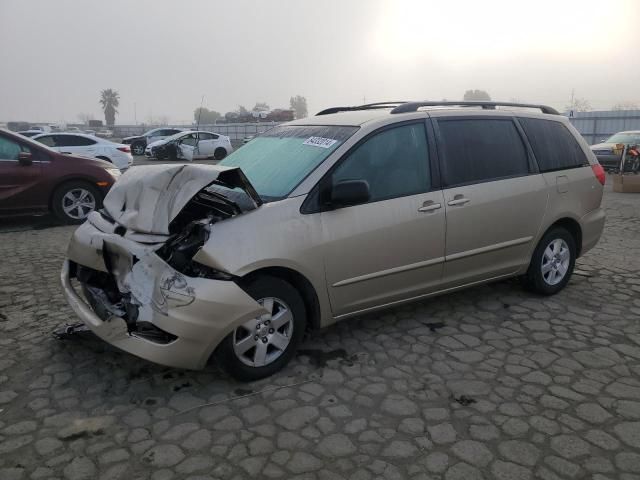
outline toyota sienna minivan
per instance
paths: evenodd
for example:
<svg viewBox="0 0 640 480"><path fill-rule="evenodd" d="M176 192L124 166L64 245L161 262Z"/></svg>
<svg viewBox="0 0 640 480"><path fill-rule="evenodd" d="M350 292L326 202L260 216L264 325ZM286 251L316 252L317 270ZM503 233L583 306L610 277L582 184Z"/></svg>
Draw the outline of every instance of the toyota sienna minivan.
<svg viewBox="0 0 640 480"><path fill-rule="evenodd" d="M326 109L315 116L274 127L237 150L218 165L156 165L127 170L106 196L103 209L95 212L74 232L62 272L65 295L79 318L102 339L130 353L167 366L200 369L213 357L236 378L249 381L273 374L291 359L306 329L314 329L359 314L508 277L521 277L528 288L540 295L554 295L568 284L577 258L598 243L605 219L601 203L605 174L586 143L565 118L550 107L489 102L401 102Z"/></svg>

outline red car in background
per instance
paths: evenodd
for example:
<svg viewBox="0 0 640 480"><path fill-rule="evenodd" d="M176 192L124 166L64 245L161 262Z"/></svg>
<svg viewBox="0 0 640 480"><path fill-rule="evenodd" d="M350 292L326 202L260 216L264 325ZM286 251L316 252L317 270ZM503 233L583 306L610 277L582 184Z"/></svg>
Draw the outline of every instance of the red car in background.
<svg viewBox="0 0 640 480"><path fill-rule="evenodd" d="M121 173L110 163L100 160L58 153L44 145L19 135L0 128L0 216L33 214L50 211L64 223L82 223L90 212L101 207L103 198Z"/></svg>

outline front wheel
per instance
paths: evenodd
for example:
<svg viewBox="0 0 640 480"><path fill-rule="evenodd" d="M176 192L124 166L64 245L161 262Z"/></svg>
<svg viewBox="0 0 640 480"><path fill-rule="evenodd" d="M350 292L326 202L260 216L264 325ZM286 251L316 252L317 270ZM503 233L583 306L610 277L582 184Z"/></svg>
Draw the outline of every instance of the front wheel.
<svg viewBox="0 0 640 480"><path fill-rule="evenodd" d="M524 278L525 284L530 290L543 295L552 295L557 293L565 287L570 280L575 264L577 250L574 238L564 227L554 227L543 236L535 250L528 270Z"/></svg>
<svg viewBox="0 0 640 480"><path fill-rule="evenodd" d="M306 324L306 312L303 300L297 290L287 282L276 277L262 276L251 282L246 288L247 293L266 309L268 313L249 320L239 326L222 341L216 352L216 359L230 375L241 381L252 381L271 376L285 366L293 357L303 337Z"/></svg>
<svg viewBox="0 0 640 480"><path fill-rule="evenodd" d="M90 184L85 182L78 181L76 182L68 182L58 187L55 191L52 198L52 208L53 212L58 219L65 223L72 224L83 223L89 214L100 207L102 203L102 196L98 190Z"/></svg>

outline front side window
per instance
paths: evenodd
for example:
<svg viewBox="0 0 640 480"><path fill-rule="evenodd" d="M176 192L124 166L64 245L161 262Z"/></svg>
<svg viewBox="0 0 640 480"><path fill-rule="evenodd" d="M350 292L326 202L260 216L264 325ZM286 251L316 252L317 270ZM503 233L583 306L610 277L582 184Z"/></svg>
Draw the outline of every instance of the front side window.
<svg viewBox="0 0 640 480"><path fill-rule="evenodd" d="M588 165L588 161L580 146L573 135L562 123L548 120L529 118L518 118L521 124L532 148L541 172L553 171L578 167Z"/></svg>
<svg viewBox="0 0 640 480"><path fill-rule="evenodd" d="M0 136L0 160L13 160L17 161L20 152L25 151L30 151L26 147L22 147L21 145L14 141L10 139Z"/></svg>
<svg viewBox="0 0 640 480"><path fill-rule="evenodd" d="M290 126L286 125L272 128L236 150L221 162L220 166L240 167L264 201L272 201L284 198L310 173L319 165L336 149L357 131L359 127L343 126Z"/></svg>
<svg viewBox="0 0 640 480"><path fill-rule="evenodd" d="M55 141L54 136L50 135L49 136L45 136L37 138L36 141L37 141L47 146L51 147L55 147Z"/></svg>
<svg viewBox="0 0 640 480"><path fill-rule="evenodd" d="M427 142L424 123L417 123L386 129L369 138L350 153L335 169L332 174L332 184L346 180L365 180L369 184L370 194L370 202L417 194L430 190L431 183L429 171Z"/></svg>
<svg viewBox="0 0 640 480"><path fill-rule="evenodd" d="M514 123L511 119L479 119L439 119L437 123L439 131L443 158L442 167L445 184L451 186L477 183L518 176L523 176L529 173L528 159L525 147Z"/></svg>

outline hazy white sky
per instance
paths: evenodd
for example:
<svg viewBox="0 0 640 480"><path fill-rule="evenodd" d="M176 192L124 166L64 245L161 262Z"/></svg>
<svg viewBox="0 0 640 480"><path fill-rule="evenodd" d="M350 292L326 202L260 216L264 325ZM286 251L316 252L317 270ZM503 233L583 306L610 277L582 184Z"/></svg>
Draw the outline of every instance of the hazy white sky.
<svg viewBox="0 0 640 480"><path fill-rule="evenodd" d="M266 101L272 107L287 107L291 95L306 95L310 114L328 106L387 100L460 99L466 89L485 89L496 99L547 103L562 109L568 102L572 88L596 109L606 109L618 101L640 101L640 1L564 0L498 1L356 0L181 0L0 0L0 120L77 122L79 113L90 113L103 120L98 100L101 88L116 88L121 98L117 123L133 123L135 103L138 123L163 116L174 122L190 122L204 94L206 107L223 113L243 105L250 109L256 101Z"/></svg>

